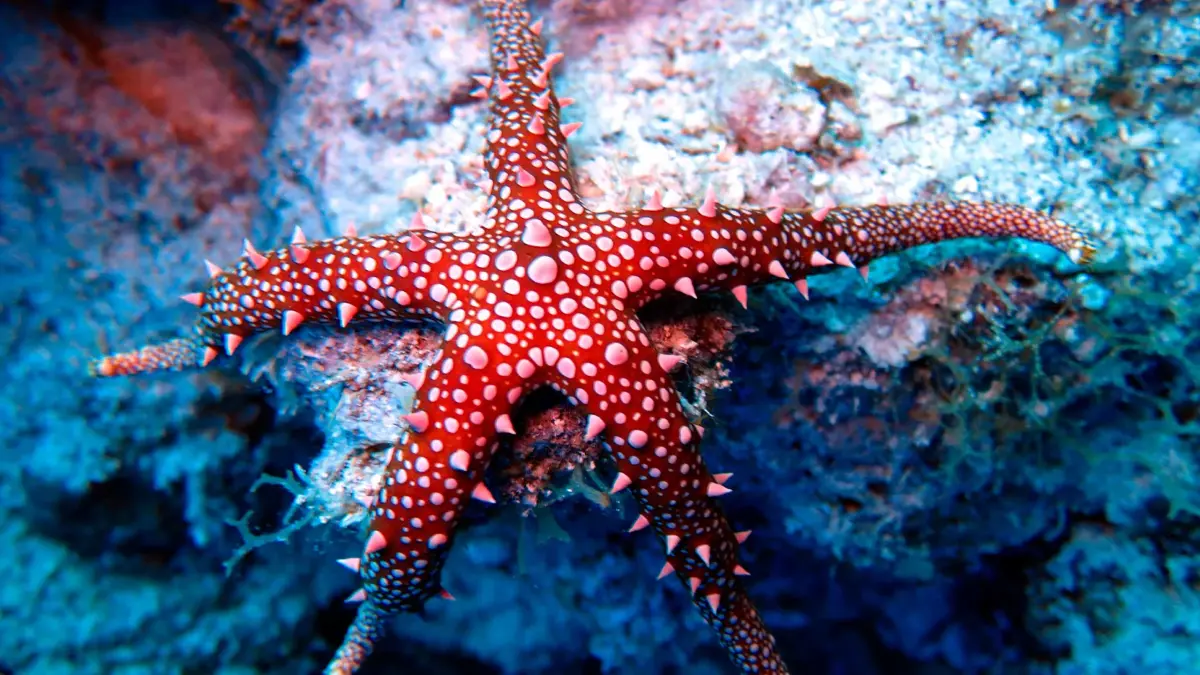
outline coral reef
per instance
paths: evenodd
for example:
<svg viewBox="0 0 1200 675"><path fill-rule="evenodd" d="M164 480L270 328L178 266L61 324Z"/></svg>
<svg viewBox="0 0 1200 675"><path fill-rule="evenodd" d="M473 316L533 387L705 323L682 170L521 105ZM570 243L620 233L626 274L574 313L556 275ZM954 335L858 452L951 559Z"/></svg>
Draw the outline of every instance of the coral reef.
<svg viewBox="0 0 1200 675"><path fill-rule="evenodd" d="M564 120L587 122L571 139L580 191L591 208L623 210L662 189L666 205L700 202L709 183L726 205L766 204L773 195L790 208L951 197L1022 202L1094 228L1106 246L1086 274L1017 242L998 249L964 244L902 255L872 266L870 286L847 274L812 279L807 303L791 291L750 294L750 310L701 302L693 314L646 316L649 337L689 359L678 385L688 417L704 425L707 462L736 474L724 510L755 535L744 550L759 611L810 672L1183 672L1194 660L1195 390L1196 113L1188 98L1195 15L1184 2L941 3L934 7L722 0L716 2L540 3L551 47L568 53L554 80L560 96L577 98ZM428 228L462 233L485 205L478 189L485 107L467 94L487 65L484 33L465 2L241 2L235 33L278 89L268 105L245 65L220 54L222 15L138 21L90 16L75 25L4 5L0 139L0 322L8 394L0 408L5 451L0 487L10 565L0 615L1 669L10 672L316 672L354 616L341 605L353 579L328 561L356 549L367 490L335 492L379 471L392 422L412 391L402 378L432 356L428 330L310 329L240 347L243 369L98 383L79 376L93 354L173 336L192 310L174 299L205 284L202 258L233 260L243 238L281 242L298 224L313 237L400 231L419 210ZM518 500L485 520L471 515L442 576L458 602L429 604L428 619L398 618L367 671L524 672L727 672L726 660L688 611L686 593L653 580L663 560L611 521L635 516L627 495L610 496L580 448L566 407L527 410L523 441L488 480L498 501ZM170 44L212 66L206 83L169 82L220 93L196 120L239 120L229 156L177 138L169 114L90 56L92 34L139 73L162 73ZM785 74L811 107L813 91L826 112L815 148L746 148L732 130L773 140L772 117L738 118L770 107L724 108L716 93L741 64ZM249 492L259 475L287 476L297 464L304 472Z"/></svg>
<svg viewBox="0 0 1200 675"><path fill-rule="evenodd" d="M223 352L231 358L247 337L281 329L285 336L307 323L348 327L357 315L369 321L434 320L445 326L444 341L424 370L406 379L416 393L409 413L389 423L408 432L387 444L383 471L367 480L369 526L363 555L338 561L361 576L364 586L349 599L363 604L326 673L357 673L379 641L389 614L422 611L432 597L453 598L441 585L441 571L470 499L496 503L485 479L497 451L512 433L517 406L542 389L552 389L586 414L584 441L599 441L616 472L610 495L631 489L639 514L629 532L652 528L664 542L667 560L658 576L677 575L741 672L788 673L776 643L737 577L749 576L737 553L750 531L735 532L714 500L729 493L728 473L711 473L698 451L703 429L685 414L671 374L683 356L654 349L636 314L650 304L728 290L746 307L749 287L784 280L808 297L808 278L844 266L868 275L868 264L895 252L966 237L1020 237L1053 245L1078 264L1089 264L1096 250L1081 230L1015 204L949 202L789 211L782 206L755 209L724 207L709 188L700 206L665 208L658 190L642 209L597 212L582 207L565 141L580 124L560 125L560 111L571 102L555 96L550 78L562 55L542 51L543 22L532 20L523 0L481 0L490 37L491 67L474 96L490 101L482 191L488 195L487 212L465 235L428 233L420 214L403 234L309 241L298 226L288 248L260 253L247 239L243 259L229 272L206 262L212 282L183 299L201 310L193 335L101 358L90 369L103 377L208 366ZM367 359L355 358L361 369L379 367Z"/></svg>

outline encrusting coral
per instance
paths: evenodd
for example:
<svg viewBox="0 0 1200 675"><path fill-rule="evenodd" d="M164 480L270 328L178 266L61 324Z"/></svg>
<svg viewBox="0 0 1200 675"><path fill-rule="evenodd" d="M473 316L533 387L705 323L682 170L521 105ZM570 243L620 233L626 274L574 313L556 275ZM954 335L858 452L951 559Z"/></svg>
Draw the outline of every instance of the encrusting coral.
<svg viewBox="0 0 1200 675"><path fill-rule="evenodd" d="M399 234L308 241L298 229L290 245L264 254L246 242L244 258L229 272L209 263L212 282L208 289L184 297L202 311L193 336L101 359L92 366L96 375L111 376L208 365L222 354L232 355L249 335L280 328L285 335L306 323L347 325L354 320L433 319L445 325L444 345L426 372L409 378L417 393L406 431L393 447L372 514L363 556L340 561L363 577L359 614L326 673L354 673L365 660L390 613L420 610L427 600L442 593L439 576L467 500L495 501L482 477L503 437L516 433L510 412L533 389L553 387L586 414L586 438L599 438L619 471L611 492L631 490L641 513L629 531L652 527L666 546L663 577L673 572L690 588L694 603L743 673L786 673L787 669L739 578L748 573L738 562L738 550L749 532L734 532L714 500L730 491L727 474L710 474L698 452L703 430L685 416L670 373L682 358L655 351L636 313L656 298L729 290L744 306L748 287L786 279L807 297L807 276L854 267L866 278L868 263L889 253L955 238L1016 236L1052 244L1078 263L1087 263L1094 251L1080 230L1021 206L986 203L937 203L823 208L811 211L728 208L717 203L711 189L698 207L665 208L657 193L643 208L620 212L593 212L580 202L565 142L578 126L560 124L560 109L570 101L554 96L550 75L561 54L543 54L540 22L533 22L522 0L480 0L491 35L492 76L480 76L478 97L490 99L484 191L489 195L485 221L466 234L433 233L417 225Z"/></svg>

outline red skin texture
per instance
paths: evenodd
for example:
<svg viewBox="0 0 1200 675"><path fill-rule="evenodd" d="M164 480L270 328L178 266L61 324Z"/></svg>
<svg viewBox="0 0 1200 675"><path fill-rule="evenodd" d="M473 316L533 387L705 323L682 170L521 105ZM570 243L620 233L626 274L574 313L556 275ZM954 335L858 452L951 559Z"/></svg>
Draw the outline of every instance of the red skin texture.
<svg viewBox="0 0 1200 675"><path fill-rule="evenodd" d="M103 359L93 369L103 376L206 364L223 351L232 354L244 336L307 322L347 323L356 317L384 320L421 316L437 318L447 325L445 342L419 385L408 433L387 465L382 488L374 503L367 548L355 565L363 578L363 607L326 673L354 673L369 653L387 613L418 610L440 591L440 572L468 498L491 499L482 479L502 434L512 433L511 413L520 399L538 387L554 387L587 415L590 437L599 437L620 472L613 491L631 490L641 515L634 529L651 526L667 549L667 568L680 578L736 665L744 673L787 673L771 637L742 586L738 552L741 541L714 501L728 490L708 471L698 451L702 432L686 418L668 369L676 364L656 352L635 313L652 300L679 293L730 291L744 301L746 287L857 266L894 251L962 236L1020 236L1049 243L1083 261L1092 251L1080 232L1038 212L1012 205L953 203L834 208L805 212L722 207L709 195L700 207L662 208L656 199L642 209L618 213L589 211L579 199L549 75L557 56L546 59L536 27L520 0L481 0L480 5L491 34L492 76L483 87L491 108L485 165L490 183L486 221L466 235L417 232L300 243L261 255L252 249L230 272L218 272L206 292L190 298L202 307L195 337Z"/></svg>

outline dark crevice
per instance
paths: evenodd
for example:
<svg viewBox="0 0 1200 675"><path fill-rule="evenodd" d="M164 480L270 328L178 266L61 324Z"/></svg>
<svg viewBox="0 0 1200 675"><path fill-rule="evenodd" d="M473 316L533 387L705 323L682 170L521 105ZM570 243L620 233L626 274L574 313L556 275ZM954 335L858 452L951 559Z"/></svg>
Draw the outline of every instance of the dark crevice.
<svg viewBox="0 0 1200 675"><path fill-rule="evenodd" d="M202 548L195 545L185 508L189 499L182 481L163 488L155 485L153 476L140 472L136 456L155 452L155 447L132 447L127 458L114 458L123 468L80 493L65 492L61 487L26 475L23 485L29 498L23 515L35 532L64 544L69 550L111 573L167 578L200 564L217 571L234 536L229 530L229 541L212 542ZM203 401L190 421L196 434L215 427L236 431L247 439L246 459L222 468L221 474L204 476L207 483L230 495L244 495L258 473L255 457L269 457L265 471L284 471L296 463L306 463L321 448L321 438L309 422L293 421L281 426L265 395L250 389L236 389L221 397ZM270 528L291 504L291 495L281 495L274 491L262 490L243 499L256 513L255 525ZM171 437L160 441L169 446Z"/></svg>
<svg viewBox="0 0 1200 675"><path fill-rule="evenodd" d="M29 497L24 515L33 530L41 535L61 542L80 557L96 561L105 571L153 576L170 576L175 570L175 562L195 556L198 552L191 543L181 497L176 491L157 491L144 476L139 476L132 470L126 470L91 486L81 494L64 493L57 485L26 476L25 488Z"/></svg>

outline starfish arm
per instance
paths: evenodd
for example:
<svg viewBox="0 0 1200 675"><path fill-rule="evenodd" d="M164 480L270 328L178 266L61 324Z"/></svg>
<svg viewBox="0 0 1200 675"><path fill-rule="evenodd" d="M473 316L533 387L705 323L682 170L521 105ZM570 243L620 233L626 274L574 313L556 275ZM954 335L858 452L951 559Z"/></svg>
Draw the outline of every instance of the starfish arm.
<svg viewBox="0 0 1200 675"><path fill-rule="evenodd" d="M92 361L88 366L90 375L101 377L110 377L130 375L144 372L187 369L195 367L203 361L205 350L204 342L198 337L174 339L140 348L136 350L109 355Z"/></svg>
<svg viewBox="0 0 1200 675"><path fill-rule="evenodd" d="M600 255L615 272L614 291L636 309L668 292L677 291L691 295L708 290L734 290L742 300L745 286L787 279L802 284L807 277L845 267L863 267L884 255L926 244L968 237L1021 237L1054 245L1076 262L1087 264L1095 250L1080 230L1037 211L1015 205L992 203L948 202L833 208L814 211L794 211L726 208L717 204L711 194L700 208L650 208L626 213L598 214L625 231L626 239Z"/></svg>
<svg viewBox="0 0 1200 675"><path fill-rule="evenodd" d="M993 238L1016 237L1046 243L1062 251L1075 263L1088 264L1096 250L1079 228L1062 222L1044 213L1018 205L988 202L960 202L950 201L834 208L823 211L786 213L782 219L785 247L792 251L791 260L784 265L796 276L811 275L831 266L829 262L846 267L864 265L883 256L922 245L964 238L982 237Z"/></svg>
<svg viewBox="0 0 1200 675"><path fill-rule="evenodd" d="M370 531L362 558L350 561L363 580L362 600L376 612L383 614L420 610L429 598L444 592L440 585L441 569L450 550L461 513L470 499L495 502L482 480L502 433L514 433L509 412L528 388L536 368L530 361L501 353L491 342L464 339L486 310L477 310L450 324L445 348L434 360L418 390L413 412L406 417L411 429L388 459L381 488L371 508ZM368 632L356 622L337 656L352 664L369 649L369 643L359 639ZM335 670L336 660L327 672L352 673L354 668Z"/></svg>
<svg viewBox="0 0 1200 675"><path fill-rule="evenodd" d="M206 366L222 352L231 356L246 336L280 328L285 335L305 323L346 326L355 316L376 320L398 320L425 317L444 319L461 302L442 282L457 259L452 244L459 239L453 235L410 231L405 234L324 240L311 243L300 241L278 250L260 253L247 243L245 256L228 272L209 263L210 285L202 292L189 294L183 298L201 309L193 336L103 357L88 367L95 376L112 376Z"/></svg>
<svg viewBox="0 0 1200 675"><path fill-rule="evenodd" d="M359 608L355 620L334 657L325 670L325 675L353 675L363 664L372 651L375 643L383 634L383 623L386 617L372 602L366 601Z"/></svg>
<svg viewBox="0 0 1200 675"><path fill-rule="evenodd" d="M672 570L685 583L704 619L713 627L734 663L745 673L787 673L770 634L736 576L745 572L738 564L739 540L714 499L729 491L708 471L699 452L700 431L686 419L672 380L635 319L631 317L588 348L566 346L560 361L582 364L577 375L573 365L552 384L588 410L588 437L602 436L619 472L612 492L630 489L641 512L634 530L651 525L665 544L668 562L663 572Z"/></svg>
<svg viewBox="0 0 1200 675"><path fill-rule="evenodd" d="M533 24L522 0L483 0L481 4L491 36L491 78L479 78L490 100L485 163L488 179L483 185L489 193L488 226L504 221L508 214L526 221L532 214L518 215L526 209L557 211L568 208L577 214L582 213L569 167L567 136L575 129L560 126L560 108L567 100L560 101L553 92L549 75L562 54L545 55L541 43L540 24Z"/></svg>

